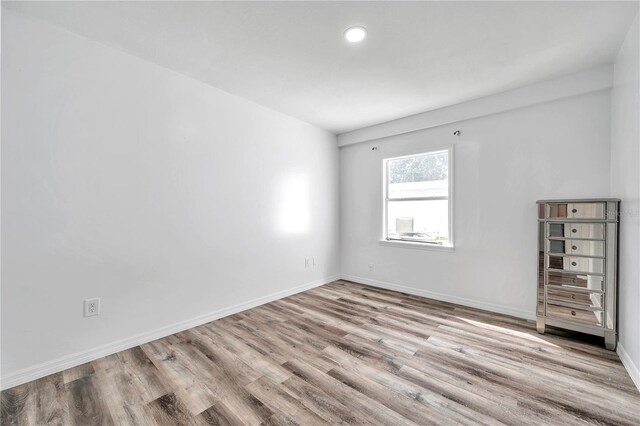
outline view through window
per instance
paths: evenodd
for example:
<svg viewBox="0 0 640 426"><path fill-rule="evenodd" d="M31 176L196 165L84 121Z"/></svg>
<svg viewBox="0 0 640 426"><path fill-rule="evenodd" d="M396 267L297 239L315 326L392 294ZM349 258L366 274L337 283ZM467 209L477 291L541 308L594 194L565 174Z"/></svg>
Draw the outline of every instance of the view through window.
<svg viewBox="0 0 640 426"><path fill-rule="evenodd" d="M449 192L450 150L440 150L421 154L384 160L386 183L385 221L386 239L427 243L441 245L451 245L450 236L450 196Z"/></svg>

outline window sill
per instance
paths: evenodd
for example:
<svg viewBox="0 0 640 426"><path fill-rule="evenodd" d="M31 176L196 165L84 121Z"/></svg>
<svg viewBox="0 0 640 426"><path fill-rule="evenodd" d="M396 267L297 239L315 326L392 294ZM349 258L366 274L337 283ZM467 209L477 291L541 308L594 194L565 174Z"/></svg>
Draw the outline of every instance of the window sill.
<svg viewBox="0 0 640 426"><path fill-rule="evenodd" d="M379 240L379 245L383 246L413 249L432 251L447 252L454 252L454 247L447 245L440 245L425 243L404 241L394 240Z"/></svg>

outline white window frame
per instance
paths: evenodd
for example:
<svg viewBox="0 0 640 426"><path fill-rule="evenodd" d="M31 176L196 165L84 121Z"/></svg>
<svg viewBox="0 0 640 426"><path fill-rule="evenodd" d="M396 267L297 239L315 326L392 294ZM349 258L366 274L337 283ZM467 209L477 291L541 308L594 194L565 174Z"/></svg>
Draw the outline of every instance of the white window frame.
<svg viewBox="0 0 640 426"><path fill-rule="evenodd" d="M449 146L435 148L407 155L386 158L382 160L383 178L383 212L382 237L379 241L380 245L393 247L397 247L415 249L454 252L454 225L453 221L454 217L454 145L447 145ZM388 165L390 161L394 160L438 153L440 152L448 152L448 221L449 241L445 244L437 244L428 242L388 239L388 201L398 201L397 199L389 200L388 195ZM442 199L442 197L422 197L418 198L413 198L410 200L429 200Z"/></svg>

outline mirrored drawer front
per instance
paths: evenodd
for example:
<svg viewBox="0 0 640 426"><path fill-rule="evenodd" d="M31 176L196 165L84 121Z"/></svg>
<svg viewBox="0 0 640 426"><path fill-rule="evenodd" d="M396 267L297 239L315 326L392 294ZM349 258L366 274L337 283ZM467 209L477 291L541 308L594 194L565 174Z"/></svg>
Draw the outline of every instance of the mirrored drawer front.
<svg viewBox="0 0 640 426"><path fill-rule="evenodd" d="M581 255L589 256L604 257L604 241L571 240L557 240L549 239L547 248L548 252L556 254Z"/></svg>
<svg viewBox="0 0 640 426"><path fill-rule="evenodd" d="M568 307L552 304L552 302L548 302L547 307L547 316L561 319L569 321L575 321L596 326L602 326L603 318L603 311L592 311L583 309Z"/></svg>
<svg viewBox="0 0 640 426"><path fill-rule="evenodd" d="M574 306L581 307L585 309L603 309L603 294L601 293L585 292L573 291L561 288L556 288L549 286L547 289L547 297L548 303L572 307Z"/></svg>
<svg viewBox="0 0 640 426"><path fill-rule="evenodd" d="M558 219L566 218L587 219L605 219L605 203L555 203L553 204L549 204L549 218Z"/></svg>
<svg viewBox="0 0 640 426"><path fill-rule="evenodd" d="M575 274L568 273L554 272L549 271L547 274L547 284L552 285L566 287L570 288L575 287L588 290L603 291L604 289L604 276Z"/></svg>
<svg viewBox="0 0 640 426"><path fill-rule="evenodd" d="M567 256L564 257L560 256L548 256L548 268L557 270L561 270L600 274L604 273L604 259Z"/></svg>
<svg viewBox="0 0 640 426"><path fill-rule="evenodd" d="M547 223L547 237L572 238L598 239L600 240L604 239L604 224L569 223Z"/></svg>

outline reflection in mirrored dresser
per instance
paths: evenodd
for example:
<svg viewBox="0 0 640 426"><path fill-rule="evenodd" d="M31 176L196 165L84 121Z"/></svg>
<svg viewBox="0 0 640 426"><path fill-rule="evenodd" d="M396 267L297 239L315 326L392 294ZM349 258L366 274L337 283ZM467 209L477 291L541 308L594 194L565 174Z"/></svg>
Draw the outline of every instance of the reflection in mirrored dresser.
<svg viewBox="0 0 640 426"><path fill-rule="evenodd" d="M538 252L537 325L538 332L543 333L548 325L604 337L606 349L615 350L617 339L617 267L619 199L584 199L580 200L538 200Z"/></svg>

